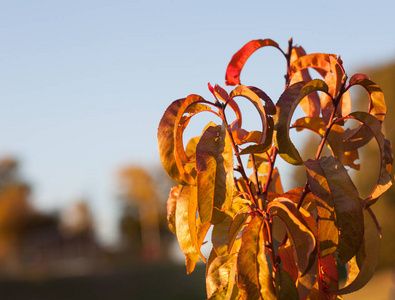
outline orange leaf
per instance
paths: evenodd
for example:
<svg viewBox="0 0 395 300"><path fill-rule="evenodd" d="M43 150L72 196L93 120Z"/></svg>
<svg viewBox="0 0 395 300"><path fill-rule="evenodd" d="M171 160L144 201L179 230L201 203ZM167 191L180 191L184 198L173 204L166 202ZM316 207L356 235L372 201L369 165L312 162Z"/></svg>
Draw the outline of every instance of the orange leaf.
<svg viewBox="0 0 395 300"><path fill-rule="evenodd" d="M197 216L189 216L189 204L190 198L196 197L196 186L185 186L181 191L180 195L177 199L176 212L175 221L176 219L176 231L177 239L183 252L186 257L186 263L187 273L190 274L194 270L196 263L200 260L200 256L195 246L195 243L192 239L190 228L190 224L189 219L191 217L195 218Z"/></svg>
<svg viewBox="0 0 395 300"><path fill-rule="evenodd" d="M276 299L273 285L265 254L265 241L263 235L264 222L263 218L257 216L252 219L243 233L242 237L242 241L237 260L237 281L240 292L240 296L244 299L265 299Z"/></svg>
<svg viewBox="0 0 395 300"><path fill-rule="evenodd" d="M225 216L224 213L222 218L217 218L219 213L224 211L231 206L234 185L233 172L233 153L229 138L224 126L209 126L205 131L200 139L196 149L196 164L197 176L198 198L198 207L199 213L202 223L210 222L213 224L221 222Z"/></svg>

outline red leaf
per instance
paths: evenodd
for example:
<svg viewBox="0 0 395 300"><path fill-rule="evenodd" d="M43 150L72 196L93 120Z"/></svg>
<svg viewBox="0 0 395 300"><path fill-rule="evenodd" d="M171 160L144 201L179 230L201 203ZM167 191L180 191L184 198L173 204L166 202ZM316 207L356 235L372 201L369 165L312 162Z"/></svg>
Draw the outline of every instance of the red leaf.
<svg viewBox="0 0 395 300"><path fill-rule="evenodd" d="M258 49L267 46L272 46L278 49L282 52L277 43L270 39L258 40L253 40L244 45L232 58L227 68L225 79L226 79L226 85L240 85L240 74L243 67L248 58Z"/></svg>

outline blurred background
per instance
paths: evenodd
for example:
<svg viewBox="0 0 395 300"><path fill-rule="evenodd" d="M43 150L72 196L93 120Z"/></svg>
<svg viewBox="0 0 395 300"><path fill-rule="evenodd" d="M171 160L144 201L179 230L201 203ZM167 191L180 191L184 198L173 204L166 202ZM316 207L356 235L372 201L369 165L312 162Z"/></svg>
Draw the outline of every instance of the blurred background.
<svg viewBox="0 0 395 300"><path fill-rule="evenodd" d="M395 115L395 4L390 0L364 1L299 2L289 1L157 1L110 1L106 0L58 1L2 0L0 7L0 298L5 299L97 299L191 299L204 299L204 265L200 264L194 273L187 276L180 251L166 224L166 200L172 183L161 168L157 147L156 132L162 114L172 101L194 93L211 100L207 82L224 86L225 69L233 54L251 39L272 38L285 50L290 36L309 53L318 52L340 54L348 74L365 73L383 89L388 107L385 129L389 139L395 142L395 130L391 123ZM393 299L394 235L395 192L393 188L373 207L382 226L382 254L377 274L364 290L344 297L348 299ZM254 54L245 66L241 75L242 83L259 86L276 102L284 87L285 60L275 48L265 48ZM352 177L365 194L369 192L376 175L369 166L377 155L377 148L373 143L366 146L361 157L362 169ZM301 171L280 166L285 191L301 183L283 178ZM353 95L355 107L366 108L368 101L365 92L357 89ZM302 152L302 142L295 140Z"/></svg>

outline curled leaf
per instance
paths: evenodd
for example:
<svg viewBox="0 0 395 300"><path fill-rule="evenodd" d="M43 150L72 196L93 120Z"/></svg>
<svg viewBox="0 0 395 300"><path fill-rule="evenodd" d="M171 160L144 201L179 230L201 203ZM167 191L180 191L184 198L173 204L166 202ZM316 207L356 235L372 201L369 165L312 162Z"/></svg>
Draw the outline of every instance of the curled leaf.
<svg viewBox="0 0 395 300"><path fill-rule="evenodd" d="M267 119L266 112L258 95L256 94L248 88L242 85L241 85L237 87L230 93L230 99L234 99L234 98L239 96L243 97L247 99L253 104L257 111L260 116L262 125L262 134L259 143L262 144L265 142L266 138L268 124Z"/></svg>
<svg viewBox="0 0 395 300"><path fill-rule="evenodd" d="M380 233L378 232L376 224L368 210L364 210L364 240L359 251L359 255L362 256L362 265L359 269L355 256L349 263L349 272L347 281L346 286L339 290L333 291L333 293L340 294L345 294L353 292L362 288L373 276L379 260L379 255Z"/></svg>
<svg viewBox="0 0 395 300"><path fill-rule="evenodd" d="M174 181L182 185L191 185L195 184L195 179L185 170L185 166L189 161L189 159L185 152L182 139L183 132L187 125L191 116L202 111L209 111L214 112L206 105L199 105L207 102L201 97L197 95L189 95L188 97L174 101L166 110L159 124L157 137L158 137L159 152L160 158L165 170ZM184 114L189 114L189 116L185 118Z"/></svg>
<svg viewBox="0 0 395 300"><path fill-rule="evenodd" d="M300 165L304 163L299 153L291 141L289 135L290 123L294 112L297 106L305 96L313 92L318 91L327 92L329 87L321 80L314 80L308 83L299 82L287 88L281 96L277 103L277 113L274 120L275 121L274 128L274 139L275 145L281 157L288 162L295 165Z"/></svg>
<svg viewBox="0 0 395 300"><path fill-rule="evenodd" d="M233 153L227 133L224 126L211 126L207 128L200 139L196 149L196 162L197 176L198 198L198 210L202 223L210 222L213 224L221 222L224 217L216 218L216 216L230 207L232 201L234 184L233 173Z"/></svg>
<svg viewBox="0 0 395 300"><path fill-rule="evenodd" d="M348 89L354 86L358 85L363 87L367 92L369 96L369 105L368 112L374 116L380 121L384 121L385 115L387 110L383 92L379 86L368 78L366 75L360 74L354 74L350 79Z"/></svg>
<svg viewBox="0 0 395 300"><path fill-rule="evenodd" d="M376 202L379 197L392 186L392 179L391 175L393 159L392 156L392 150L391 143L385 139L383 134L381 130L381 124L379 120L375 117L368 113L364 112L355 112L348 115L345 119L354 119L359 121L363 123L366 130L369 131L369 135L374 137L376 140L379 148L380 154L380 170L378 179L376 184L373 190L367 199L363 201L365 206L369 206ZM358 141L354 142L358 144Z"/></svg>
<svg viewBox="0 0 395 300"><path fill-rule="evenodd" d="M305 113L307 117L319 117L321 108L320 105L320 99L317 92L314 92L307 95L299 104ZM294 83L302 81L307 82L311 81L312 79L309 73L308 69L301 69L300 71L296 71L292 76L292 80L290 81L290 85L294 84ZM306 55L305 51L302 47L298 46L293 48L291 54L291 61L290 59L291 64L301 57Z"/></svg>
<svg viewBox="0 0 395 300"><path fill-rule="evenodd" d="M363 228L363 220L362 205L356 188L343 165L340 161L333 157L323 157L316 161L310 160L306 161L306 165L309 187L317 202L317 207L319 218L319 234L321 251L326 255L331 254L336 248L336 244L339 252L339 259L343 265L354 256L362 243L363 233L360 229ZM340 233L337 239L337 231Z"/></svg>
<svg viewBox="0 0 395 300"><path fill-rule="evenodd" d="M387 111L386 105L383 92L377 84L372 81L366 76L362 74L356 74L351 77L349 85L347 89L358 85L363 87L367 92L369 96L369 102L368 113L372 115L376 118L381 122L383 122ZM370 133L369 129L362 123L360 127L350 130L349 128L346 132L344 136L345 142L345 150L353 150L361 147L367 144L373 137Z"/></svg>
<svg viewBox="0 0 395 300"><path fill-rule="evenodd" d="M313 233L306 223L303 216L292 201L286 198L280 197L268 204L268 211L273 217L277 217L281 219L285 225L287 229L297 255L297 265L300 272L305 273L311 265L311 256L314 256L314 253L316 245L316 241Z"/></svg>
<svg viewBox="0 0 395 300"><path fill-rule="evenodd" d="M248 58L258 49L266 46L270 46L274 47L278 49L282 52L277 43L270 39L258 40L253 40L244 45L232 58L227 68L225 77L226 81L226 85L240 85L240 74L243 67Z"/></svg>

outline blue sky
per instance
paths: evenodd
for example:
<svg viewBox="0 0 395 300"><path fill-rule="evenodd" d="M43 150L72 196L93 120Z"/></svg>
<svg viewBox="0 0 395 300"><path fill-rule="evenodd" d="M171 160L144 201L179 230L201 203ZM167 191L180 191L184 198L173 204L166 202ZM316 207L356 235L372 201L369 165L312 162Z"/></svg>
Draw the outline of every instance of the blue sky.
<svg viewBox="0 0 395 300"><path fill-rule="evenodd" d="M138 164L151 167L159 165L156 137L157 126L165 108L174 100L195 92L209 99L207 83L224 85L225 69L232 55L249 40L261 38L273 38L285 50L290 36L308 52L327 52L341 55L347 71L353 73L366 65L373 66L395 59L395 4L390 0L364 1L186 1L112 0L52 1L2 0L0 7L0 156L11 154L21 159L23 175L34 185L33 202L38 208L51 211L68 205L81 196L88 198L101 229L101 236L110 241L116 237L115 233L118 204L116 200L116 174L120 167L130 164ZM242 82L262 87L273 99L277 99L283 88L284 60L273 48L258 51L246 65L241 76Z"/></svg>

